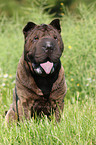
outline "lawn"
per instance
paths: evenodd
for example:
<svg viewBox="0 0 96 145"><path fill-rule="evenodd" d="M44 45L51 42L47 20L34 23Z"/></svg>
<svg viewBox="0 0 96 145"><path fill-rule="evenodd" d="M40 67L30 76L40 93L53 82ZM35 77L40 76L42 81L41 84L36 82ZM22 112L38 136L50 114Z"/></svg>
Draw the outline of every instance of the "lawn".
<svg viewBox="0 0 96 145"><path fill-rule="evenodd" d="M83 6L79 8L80 14L79 16L65 15L61 18L61 23L62 33L61 33L65 48L61 58L62 64L64 66L66 82L67 82L67 93L65 99L65 104L64 111L60 123L55 123L54 118L50 121L45 117L41 119L36 120L32 119L29 121L20 122L19 125L14 124L11 128L11 126L7 127L5 123L4 112L9 109L9 107L12 102L13 89L15 85L16 68L21 55L23 51L24 40L22 30L26 23L31 20L38 24L44 23L48 24L52 19L48 14L44 14L40 11L38 16L38 11L34 9L33 14L21 18L17 17L19 16L8 19L4 16L0 16L0 145L20 145L18 144L27 145L58 145L72 145L96 145L96 12L92 7L87 9L87 8Z"/></svg>

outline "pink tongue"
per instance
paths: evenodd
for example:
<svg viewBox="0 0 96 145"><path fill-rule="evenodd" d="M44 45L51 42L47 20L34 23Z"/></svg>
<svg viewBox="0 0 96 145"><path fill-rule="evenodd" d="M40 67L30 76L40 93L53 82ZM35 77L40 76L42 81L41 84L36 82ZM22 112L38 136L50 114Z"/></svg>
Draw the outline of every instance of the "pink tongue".
<svg viewBox="0 0 96 145"><path fill-rule="evenodd" d="M46 73L47 74L49 74L53 66L53 63L52 63L48 61L45 63L41 63L40 65Z"/></svg>

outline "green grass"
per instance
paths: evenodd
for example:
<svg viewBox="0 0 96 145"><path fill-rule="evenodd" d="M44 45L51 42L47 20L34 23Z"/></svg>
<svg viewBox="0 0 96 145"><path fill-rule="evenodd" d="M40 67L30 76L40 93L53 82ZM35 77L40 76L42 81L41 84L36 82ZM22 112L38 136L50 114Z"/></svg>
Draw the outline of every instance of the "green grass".
<svg viewBox="0 0 96 145"><path fill-rule="evenodd" d="M61 60L65 70L65 75L67 83L68 91L67 89L67 94L65 98L65 104L64 111L60 123L56 123L54 120L50 121L45 117L42 119L26 121L24 123L20 122L18 126L14 124L12 127L7 127L5 123L4 112L9 109L9 107L12 102L13 89L15 85L16 68L21 55L23 51L24 40L22 30L27 21L31 20L38 24L43 23L50 23L51 19L47 14L43 14L40 10L39 16L38 13L39 10L34 10L32 14L30 13L26 16L22 18L15 17L15 18L8 20L5 16L0 17L0 145L15 145L20 144L25 145L29 145L33 144L38 145L56 145L54 144L63 145L72 145L96 145L96 11L91 8L87 9L83 5L80 9L80 14L79 18L73 17L69 15L63 17L61 21L62 31L62 36L65 46L65 50L62 56Z"/></svg>
<svg viewBox="0 0 96 145"><path fill-rule="evenodd" d="M78 101L75 101L73 105L69 102L68 101L66 105L65 103L64 115L63 113L61 121L60 123L55 123L53 119L50 123L46 118L41 119L43 120L33 121L35 120L25 121L24 123L20 123L20 126L13 125L15 126L11 127L5 127L4 123L3 122L4 120L1 116L0 119L0 128L1 138L0 140L1 144L20 144L29 145L34 144L39 145L41 144L48 145L61 144L59 145L66 144L78 144L85 145L89 144L89 145L93 144L95 145L96 143L96 123L95 118L96 120L96 115L95 108L96 110L95 103L95 102L90 99L84 104L80 105Z"/></svg>

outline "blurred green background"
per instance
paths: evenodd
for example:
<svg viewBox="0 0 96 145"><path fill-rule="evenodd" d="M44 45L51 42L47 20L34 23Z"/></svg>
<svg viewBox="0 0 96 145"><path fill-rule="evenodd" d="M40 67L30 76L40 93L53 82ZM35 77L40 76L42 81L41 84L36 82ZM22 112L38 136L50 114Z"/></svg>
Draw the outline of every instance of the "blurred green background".
<svg viewBox="0 0 96 145"><path fill-rule="evenodd" d="M18 14L20 16L25 16L28 12L28 11L31 7L33 10L34 6L36 9L36 7L40 9L40 8L44 11L42 12L47 12L52 15L55 16L61 16L67 13L68 10L71 11L72 14L75 13L77 14L78 10L78 5L80 5L80 3L84 3L86 5L90 4L96 1L94 0L0 0L0 15L5 15L9 17L11 17Z"/></svg>

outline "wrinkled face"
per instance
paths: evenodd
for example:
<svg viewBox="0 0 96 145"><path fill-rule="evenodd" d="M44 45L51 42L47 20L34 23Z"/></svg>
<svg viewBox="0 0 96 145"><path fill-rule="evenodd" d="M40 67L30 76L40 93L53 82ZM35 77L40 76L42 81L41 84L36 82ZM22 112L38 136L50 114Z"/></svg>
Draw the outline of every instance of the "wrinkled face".
<svg viewBox="0 0 96 145"><path fill-rule="evenodd" d="M23 30L25 37L24 57L25 61L27 61L29 65L31 70L32 70L39 75L46 74L46 75L51 74L56 70L56 66L57 67L60 60L60 57L62 53L63 49L63 43L60 34L61 29L60 28L59 20L57 19L55 19L48 25L43 24L39 25L37 25L31 22L28 23Z"/></svg>

